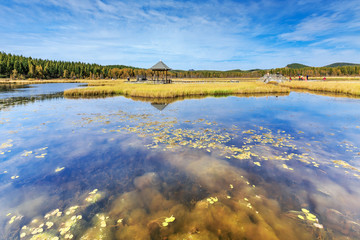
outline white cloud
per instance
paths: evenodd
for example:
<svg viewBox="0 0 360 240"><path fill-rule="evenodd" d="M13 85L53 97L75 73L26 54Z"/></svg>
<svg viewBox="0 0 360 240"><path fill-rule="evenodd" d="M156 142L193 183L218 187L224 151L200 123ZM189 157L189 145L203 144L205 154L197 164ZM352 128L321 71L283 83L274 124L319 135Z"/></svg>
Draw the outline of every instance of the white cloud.
<svg viewBox="0 0 360 240"><path fill-rule="evenodd" d="M333 32L333 30L341 26L336 20L336 16L310 16L296 26L294 31L291 31L287 33L281 34L280 37L288 41L310 41L315 39L321 36L327 35L329 31Z"/></svg>
<svg viewBox="0 0 360 240"><path fill-rule="evenodd" d="M254 1L242 2L213 0L204 2L164 0L138 1L88 0L52 0L36 1L15 0L11 8L4 3L0 3L0 22L6 27L0 30L0 45L3 51L43 58L90 62L105 64L122 64L143 67L148 67L161 58L175 69L235 69L268 68L283 66L291 62L303 62L309 55L308 61L313 63L317 56L309 56L318 50L324 49L328 53L336 50L325 49L343 46L342 50L353 48L353 53L360 52L358 43L351 42L351 38L358 39L359 14L350 9L356 9L355 1L347 1L344 7L339 3L329 4L316 10L310 11L307 17L294 21L297 11L298 2ZM304 1L301 6L305 7L316 4ZM351 58L341 54L346 62Z"/></svg>
<svg viewBox="0 0 360 240"><path fill-rule="evenodd" d="M360 35L346 35L342 36L335 36L327 38L321 41L316 42L312 44L310 44L310 46L315 47L330 46L335 49L356 49L360 48Z"/></svg>

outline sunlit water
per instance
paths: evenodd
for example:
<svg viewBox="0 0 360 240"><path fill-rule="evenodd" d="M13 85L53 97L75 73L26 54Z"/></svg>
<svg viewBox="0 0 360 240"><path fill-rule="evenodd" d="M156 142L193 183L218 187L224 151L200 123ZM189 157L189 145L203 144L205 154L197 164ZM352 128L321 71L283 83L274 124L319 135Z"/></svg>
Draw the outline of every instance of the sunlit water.
<svg viewBox="0 0 360 240"><path fill-rule="evenodd" d="M77 84L46 84L0 93L0 111L0 239L7 239L360 239L360 100L354 99L329 97L303 93L292 93L288 96L207 98L178 101L163 106L119 97L99 99L63 99L61 90L78 86Z"/></svg>

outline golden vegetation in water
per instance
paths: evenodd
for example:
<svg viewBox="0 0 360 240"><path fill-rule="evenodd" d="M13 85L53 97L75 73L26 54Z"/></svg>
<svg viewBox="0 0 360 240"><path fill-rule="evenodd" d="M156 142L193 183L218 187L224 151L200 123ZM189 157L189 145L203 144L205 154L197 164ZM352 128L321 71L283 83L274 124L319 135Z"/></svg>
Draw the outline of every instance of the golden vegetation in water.
<svg viewBox="0 0 360 240"><path fill-rule="evenodd" d="M288 87L292 89L309 90L311 91L326 92L338 94L343 94L356 96L360 96L360 82L350 81L349 82L345 81L320 81L316 82L306 81L290 81L292 82L287 82L279 84L279 86L286 87Z"/></svg>
<svg viewBox="0 0 360 240"><path fill-rule="evenodd" d="M256 189L246 184L246 178L240 178L240 173L229 166L225 166L226 170L230 170L230 177L224 175L218 176L223 184L216 193L216 197L209 197L192 202L190 207L166 197L161 191L161 185L166 184L160 182L156 173L148 173L135 179L139 183L133 191L123 193L114 200L108 212L95 212L90 213L85 210L90 206L87 201L83 199L83 205L75 205L63 210L57 209L51 211L43 217L36 217L28 224L22 227L20 233L20 239L81 239L85 240L96 239L167 239L171 240L182 239L270 239L311 239L315 236L326 236L325 232L319 232L322 225L318 223L317 217L309 212L298 213L303 215L304 219L291 218L281 214L280 207L277 202L264 196L261 189ZM233 189L225 188L231 178L234 185ZM88 194L90 195L98 193L96 189ZM312 224L307 224L307 217ZM232 195L231 199L227 198L228 194Z"/></svg>
<svg viewBox="0 0 360 240"><path fill-rule="evenodd" d="M100 212L96 213L85 220L86 208L104 198L104 194L97 189L86 193L80 198L82 203L62 210L58 209L51 211L42 218L37 218L20 231L20 237L24 239L170 239L299 239L312 239L327 236L315 214L304 208L300 211L293 211L294 218L289 218L283 214L278 202L266 197L266 193L261 187L257 187L238 169L233 167L220 157L251 163L249 165L255 168L271 163L287 170L295 170L289 167L295 160L310 167L319 165L311 154L301 152L301 148L295 144L294 137L281 130L276 131L260 126L254 126L250 129L242 130L233 125L231 129L225 129L217 123L202 119L191 121L183 121L190 126L180 128L176 119L163 119L155 122L151 116L143 114L132 115L120 111L118 114L84 117L81 124L104 124L117 122L118 126L113 129L104 129L103 133L122 134L126 133L133 134L150 139L149 149L160 150L170 154L166 160L171 164L195 179L209 194L203 198L192 201L190 207L162 192L162 187L166 185L156 173L147 173L133 180L135 189L116 198L116 195L108 213ZM205 157L189 156L171 153L178 148L209 152ZM33 151L24 151L21 157L42 156L46 147ZM22 216L13 216L9 214L9 224L14 224ZM340 160L332 162L350 170L354 170ZM227 146L226 144L236 138L241 139L240 144ZM349 144L344 144L345 150L357 150L357 148ZM3 147L10 147L11 141L5 141Z"/></svg>
<svg viewBox="0 0 360 240"><path fill-rule="evenodd" d="M121 219L114 230L114 234L117 239L132 239L136 238L143 239L238 239L242 238L251 239L292 239L302 239L311 238L312 232L302 231L302 225L295 227L300 221L293 220L279 214L280 210L276 202L268 199L261 195L261 191L247 185L245 178L241 178L236 170L230 170L231 166L221 166L230 171L230 176L220 175L210 181L220 180L220 191L216 192L216 197L211 196L192 202L191 208L173 200L168 200L160 191L158 184L152 185L148 174L138 177L136 181L145 181L149 183L141 185L146 187L122 194L113 203L109 215L113 222L117 219ZM236 188L230 190L224 187L231 177ZM210 173L219 168L215 167L206 168ZM228 194L233 196L230 200Z"/></svg>
<svg viewBox="0 0 360 240"><path fill-rule="evenodd" d="M48 147L45 147L37 149L30 151L24 150L20 155L20 157L24 158L35 159L42 160L40 159L45 159L45 157L47 154L48 153L44 151L46 151ZM8 139L8 140L0 145L0 155L5 155L5 153L9 153L12 151L9 148L13 147L13 141L12 139ZM16 175L14 175L10 177L11 180L15 180L19 178L19 176L14 173L11 173ZM8 172L6 169L4 172L3 170L3 174L7 174ZM5 150L5 152L1 150L1 149Z"/></svg>
<svg viewBox="0 0 360 240"><path fill-rule="evenodd" d="M268 161L270 161L283 171L290 173L294 172L294 162L298 162L308 166L321 169L321 165L325 167L328 163L320 161L319 156L305 150L312 145L308 142L299 146L299 142L295 141L295 137L301 137L304 133L298 130L298 136L293 136L281 130L274 131L262 126L255 126L251 129L245 130L239 129L236 125L231 128L225 129L217 123L202 119L190 121L179 122L174 118L170 118L154 120L152 115L142 114L130 115L124 112L120 111L114 114L87 117L83 116L80 124L102 124L115 123L119 125L113 129L102 129L102 133L125 134L130 134L134 133L141 137L146 137L152 141L146 145L147 148L160 151L176 152L185 148L196 149L221 158L250 162L255 167L261 167ZM357 154L358 148L348 143L338 145L346 150L346 152ZM227 145L227 143L236 139L243 144L237 145ZM358 178L358 172L354 171L353 175ZM187 124L183 127L179 127L180 124ZM130 125L120 125L125 122ZM340 166L335 163L335 167Z"/></svg>
<svg viewBox="0 0 360 240"><path fill-rule="evenodd" d="M150 239L254 239L301 239L326 238L327 234L315 214L304 208L300 211L292 211L287 215L282 213L280 204L272 199L266 197L266 192L260 187L256 187L241 170L233 167L224 160L211 156L216 155L235 160L249 161L254 168L261 167L271 161L280 168L293 169L282 163L286 162L290 165L294 160L312 167L316 159L307 153L301 153L292 136L281 130L276 131L260 126L255 126L251 129L242 130L233 125L231 129L224 130L218 123L202 119L182 122L189 128L177 128L178 120L169 118L156 121L149 115L144 114L132 115L121 112L117 114L83 117L82 124L103 124L115 122L119 125L113 129L103 129L103 133L123 134L128 133L146 137L152 141L147 147L156 151L163 151L170 154L166 161L197 181L208 193L203 199L193 200L190 207L162 192L167 183L162 181L156 173L150 172L134 179L134 190L122 194L115 199L107 212L98 212L84 219L86 208L102 199L105 195L96 188L80 197L80 204L62 210L58 209L51 211L42 218L37 218L19 232L22 239ZM191 155L171 154L176 148L206 151L208 155L200 157ZM242 145L225 145L235 138L240 138ZM351 150L356 148L348 144L344 148ZM25 151L23 156L30 155L29 151ZM125 127L120 123L126 123Z"/></svg>
<svg viewBox="0 0 360 240"><path fill-rule="evenodd" d="M97 96L120 95L136 97L153 98L168 98L190 96L208 96L240 94L282 93L289 93L289 89L259 82L224 83L202 83L180 84L141 84L121 82L113 82L109 83L96 83L104 86L87 87L87 88L65 90L64 95L67 97L86 97Z"/></svg>
<svg viewBox="0 0 360 240"><path fill-rule="evenodd" d="M294 137L281 130L274 131L262 126L255 126L251 129L243 130L235 126L225 129L217 123L202 119L190 121L183 121L186 125L180 128L176 119L169 118L156 121L149 115L142 114L130 115L122 112L117 115L111 114L82 119L87 123L96 124L110 122L118 125L113 129L109 129L102 131L106 134L128 133L150 138L152 142L146 146L155 151L164 151L169 153L167 160L178 169L197 179L198 183L209 191L209 196L203 200L209 205L216 206L224 199L233 200L237 196L231 191L219 193L222 189L241 189L247 192L257 188L248 180L244 180L244 185L250 187L245 189L234 182L239 173L231 174L234 170L223 161L219 161L222 157L234 160L239 160L244 163L249 162L249 166L256 168L264 166L269 167L275 167L285 174L294 174L295 179L298 174L292 166L303 164L310 168L318 169L322 172L327 171L329 161L322 161L321 157L306 150L311 146L315 147L316 142L306 142L300 145L296 138L303 138L304 131L295 131L299 135ZM308 229L313 229L315 235L325 236L322 224L316 221L310 222L314 214L296 213L295 218ZM217 159L195 156L190 155L186 157L177 157L181 152L186 151L187 148L194 149L210 155ZM340 147L346 151L357 155L359 149L350 143L341 143ZM245 207L260 212L255 206L247 193L241 197L246 203ZM177 220L182 221L177 212L167 212L162 215L174 214ZM228 145L227 142L238 139L241 145ZM213 234L202 229L205 239ZM179 234L184 236L201 239L202 234L189 236ZM359 176L353 169L345 168L353 173L354 178ZM147 237L152 234L147 230L143 234ZM143 227L126 228L126 232L133 228L138 229L143 229ZM116 217L126 220L125 214ZM259 192L254 192L251 196L260 196ZM356 229L358 225L354 222L351 226ZM302 216L306 220L302 222L298 215ZM228 219L232 214L221 216ZM121 126L121 121L129 125ZM131 231L125 237L135 233ZM216 234L213 239L220 238ZM176 158L171 152L176 152ZM136 187L141 185L136 181ZM293 225L294 230L299 226ZM161 224L160 219L157 224ZM216 197L219 201L215 202ZM323 201L319 204L324 205ZM333 162L338 164L341 162Z"/></svg>
<svg viewBox="0 0 360 240"><path fill-rule="evenodd" d="M100 200L104 197L104 193L100 192L96 189L91 192L82 196L83 204L81 205L75 205L61 211L60 209L56 209L49 212L42 217L36 217L27 225L22 226L20 233L20 238L33 240L36 239L48 239L52 240L67 239L79 239L79 235L84 237L81 239L101 239L99 238L87 238L88 232L96 230L98 235L103 235L107 237L103 239L110 239L103 230L107 225L108 217L104 214L98 213L93 218L93 222L94 226L84 233L84 226L86 222L83 218L82 214L86 209L86 208ZM21 216L15 217L13 221L19 218L21 219ZM89 202L89 195L92 198Z"/></svg>
<svg viewBox="0 0 360 240"><path fill-rule="evenodd" d="M351 170L356 173L351 173L354 174L352 175L360 179L360 169L357 168L344 161L340 160L335 160L331 161L335 164L335 167L337 167L341 166L346 169ZM345 173L349 173L350 172L346 170Z"/></svg>
<svg viewBox="0 0 360 240"><path fill-rule="evenodd" d="M59 167L55 169L55 172L59 172L65 169L65 167L60 167L62 168Z"/></svg>
<svg viewBox="0 0 360 240"><path fill-rule="evenodd" d="M8 139L8 140L0 145L0 149L4 149L12 147L14 145L12 144L13 140L12 139Z"/></svg>

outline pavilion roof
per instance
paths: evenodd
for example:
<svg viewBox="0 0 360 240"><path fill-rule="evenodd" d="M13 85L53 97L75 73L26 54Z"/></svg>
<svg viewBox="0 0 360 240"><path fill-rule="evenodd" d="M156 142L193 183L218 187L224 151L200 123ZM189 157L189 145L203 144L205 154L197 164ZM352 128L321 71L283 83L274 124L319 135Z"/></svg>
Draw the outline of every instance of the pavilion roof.
<svg viewBox="0 0 360 240"><path fill-rule="evenodd" d="M151 103L151 105L160 111L161 111L169 104L163 103Z"/></svg>
<svg viewBox="0 0 360 240"><path fill-rule="evenodd" d="M171 68L169 68L165 63L164 64L161 60L149 69L153 70L162 71L171 70Z"/></svg>

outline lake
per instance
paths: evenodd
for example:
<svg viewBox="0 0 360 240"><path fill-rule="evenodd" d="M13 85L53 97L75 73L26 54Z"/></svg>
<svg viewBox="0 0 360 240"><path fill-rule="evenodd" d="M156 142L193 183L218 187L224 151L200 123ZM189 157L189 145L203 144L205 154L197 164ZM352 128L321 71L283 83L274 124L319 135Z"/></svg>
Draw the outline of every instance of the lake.
<svg viewBox="0 0 360 240"><path fill-rule="evenodd" d="M80 84L59 83L12 87L1 87L0 93L0 239L235 239L360 239L360 100L356 99L292 92L287 96L235 96L177 100L173 102L147 102L121 97L90 99L65 99L62 93L65 89L76 87Z"/></svg>

